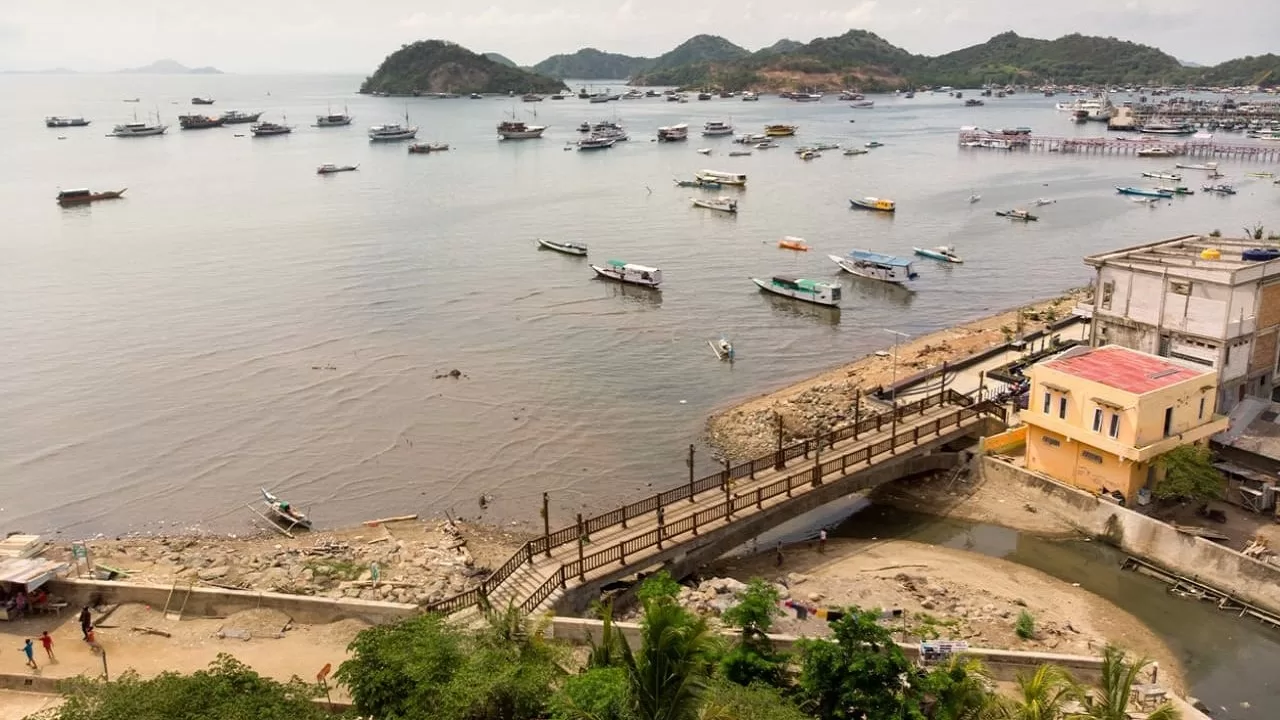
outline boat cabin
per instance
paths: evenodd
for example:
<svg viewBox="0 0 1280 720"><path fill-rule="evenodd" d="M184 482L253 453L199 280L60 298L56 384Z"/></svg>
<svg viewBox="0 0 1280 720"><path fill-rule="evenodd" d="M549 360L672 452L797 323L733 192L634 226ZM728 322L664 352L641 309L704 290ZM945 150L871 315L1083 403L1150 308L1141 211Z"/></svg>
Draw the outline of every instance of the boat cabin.
<svg viewBox="0 0 1280 720"><path fill-rule="evenodd" d="M849 253L849 257L860 271L867 276L872 278L890 282L901 283L918 278L910 259L866 251L855 250Z"/></svg>
<svg viewBox="0 0 1280 720"><path fill-rule="evenodd" d="M651 267L628 263L617 260L608 260L606 265L609 270L617 274L622 281L651 285L657 285L661 283L661 270Z"/></svg>
<svg viewBox="0 0 1280 720"><path fill-rule="evenodd" d="M747 175L743 173L733 173L703 169L699 171L695 176L701 181L705 181L718 182L725 185L745 186L747 179Z"/></svg>

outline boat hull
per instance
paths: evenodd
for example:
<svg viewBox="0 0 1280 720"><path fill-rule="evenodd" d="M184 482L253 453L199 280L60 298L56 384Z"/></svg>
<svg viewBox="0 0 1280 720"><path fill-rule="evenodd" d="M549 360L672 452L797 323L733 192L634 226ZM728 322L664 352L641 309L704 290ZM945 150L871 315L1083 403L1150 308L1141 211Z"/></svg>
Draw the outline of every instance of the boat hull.
<svg viewBox="0 0 1280 720"><path fill-rule="evenodd" d="M852 208L856 209L887 213L892 213L896 212L896 206L888 207L879 207L873 204L851 198L850 203Z"/></svg>
<svg viewBox="0 0 1280 720"><path fill-rule="evenodd" d="M590 267L599 277L610 280L627 284L656 289L659 287L660 281L646 280L636 277L628 277L612 269L592 264Z"/></svg>
<svg viewBox="0 0 1280 720"><path fill-rule="evenodd" d="M586 246L568 243L557 243L542 239L537 240L539 247L565 254L575 256L585 256L589 253Z"/></svg>
<svg viewBox="0 0 1280 720"><path fill-rule="evenodd" d="M995 214L1000 217L1004 217L1013 220L1027 222L1034 221L1038 221L1038 217L1030 214L1019 214L1006 211L995 211Z"/></svg>
<svg viewBox="0 0 1280 720"><path fill-rule="evenodd" d="M751 281L763 291L780 296L825 307L839 308L839 295L832 300L826 299L812 293L791 290L782 287L778 287L763 279L751 277Z"/></svg>
<svg viewBox="0 0 1280 720"><path fill-rule="evenodd" d="M915 254L928 258L954 264L961 264L963 260L957 257L951 256L926 248L912 247Z"/></svg>
<svg viewBox="0 0 1280 720"><path fill-rule="evenodd" d="M124 195L126 188L119 191L109 191L84 195L78 195L58 197L55 201L62 206L70 206L86 204L103 200L118 199Z"/></svg>
<svg viewBox="0 0 1280 720"><path fill-rule="evenodd" d="M907 280L888 276L881 268L869 263L860 263L852 259L834 255L828 255L829 259L839 266L844 271L856 276L879 281L905 288Z"/></svg>

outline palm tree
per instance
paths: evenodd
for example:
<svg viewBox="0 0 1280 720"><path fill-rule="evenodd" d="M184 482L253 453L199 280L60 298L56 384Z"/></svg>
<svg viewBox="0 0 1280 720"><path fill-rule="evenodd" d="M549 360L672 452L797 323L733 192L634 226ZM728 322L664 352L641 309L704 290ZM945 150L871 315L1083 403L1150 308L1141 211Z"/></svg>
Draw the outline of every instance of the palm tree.
<svg viewBox="0 0 1280 720"><path fill-rule="evenodd" d="M976 658L952 654L944 665L939 666L929 673L928 685L932 700L929 716L935 720L979 720L995 700L991 692L991 678L985 666Z"/></svg>
<svg viewBox="0 0 1280 720"><path fill-rule="evenodd" d="M635 714L638 720L695 720L699 716L707 678L711 672L715 640L708 629L705 620L690 613L668 598L655 598L645 602L639 653L633 653L625 638L621 644L622 659L632 693Z"/></svg>
<svg viewBox="0 0 1280 720"><path fill-rule="evenodd" d="M1071 720L1126 720L1131 692L1141 675L1152 662L1149 658L1143 657L1133 662L1127 662L1124 651L1113 645L1108 645L1104 650L1100 683L1092 695L1093 702L1088 710L1073 716ZM1179 720L1180 714L1174 706L1167 701L1146 715L1147 720Z"/></svg>
<svg viewBox="0 0 1280 720"><path fill-rule="evenodd" d="M601 668L618 666L622 664L622 657L621 650L623 642L623 636L613 625L612 602L597 603L595 610L602 620L601 637L600 644L596 643L594 637L587 637L590 649L587 661L587 668Z"/></svg>
<svg viewBox="0 0 1280 720"><path fill-rule="evenodd" d="M1078 688L1070 675L1056 665L1041 665L1030 675L1019 673L1016 678L1018 689L1018 698L999 697L984 713L984 717L993 720L1059 720L1064 712L1064 706L1078 695Z"/></svg>

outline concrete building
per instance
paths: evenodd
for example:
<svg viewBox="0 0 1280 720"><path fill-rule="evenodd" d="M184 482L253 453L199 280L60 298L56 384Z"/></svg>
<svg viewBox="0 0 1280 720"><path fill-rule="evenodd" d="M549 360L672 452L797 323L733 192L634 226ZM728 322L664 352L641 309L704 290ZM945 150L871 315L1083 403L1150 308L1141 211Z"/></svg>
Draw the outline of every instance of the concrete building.
<svg viewBox="0 0 1280 720"><path fill-rule="evenodd" d="M1271 399L1278 358L1277 334L1280 330L1280 260L1245 260L1247 251L1260 247L1257 240L1186 236L1085 257L1085 263L1095 269L1090 345L1114 344L1157 355L1179 359L1214 369L1218 377L1218 411L1227 412L1247 396Z"/></svg>
<svg viewBox="0 0 1280 720"><path fill-rule="evenodd" d="M1228 418L1215 414L1216 373L1209 368L1163 358L1113 345L1098 348L1076 347L1028 369L1025 374L1031 381L1029 405L1020 415L1027 428L1026 467L1087 491L1122 496L1128 505L1141 501L1140 491L1153 488L1159 476L1157 457L1180 445L1199 442L1228 427Z"/></svg>

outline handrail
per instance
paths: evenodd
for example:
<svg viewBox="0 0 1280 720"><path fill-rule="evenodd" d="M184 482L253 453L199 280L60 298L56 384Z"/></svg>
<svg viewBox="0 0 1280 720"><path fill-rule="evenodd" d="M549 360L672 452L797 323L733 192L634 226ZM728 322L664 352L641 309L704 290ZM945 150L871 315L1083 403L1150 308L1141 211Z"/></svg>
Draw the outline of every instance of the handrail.
<svg viewBox="0 0 1280 720"><path fill-rule="evenodd" d="M818 448L832 448L838 442L925 413L928 409L948 404L960 405L961 409L935 420L925 436L940 434L944 427L960 423L979 414L994 415L1005 421L1005 408L989 401L978 402L951 389L940 392L857 421L810 439L798 441L782 449L783 464L797 457L809 457ZM811 467L766 486L755 492L697 512L687 518L688 530L683 520L667 525L662 534L662 542L687 532L695 532L697 527L799 487L793 480L801 475L818 479L837 470L861 463L921 437L917 430L839 453L816 469ZM525 563L556 548L579 540L579 527L575 524L536 538L526 543L478 587L425 606L426 611L449 613L479 602L481 596L488 597ZM588 535L625 523L629 520L724 485L726 473L722 470L584 520L580 531ZM562 584L570 578L600 567L599 563L622 560L659 542L655 529L653 543L642 546L633 545L635 538L621 544L602 549L583 558L582 569L577 569L578 561L562 566L552 579L559 578ZM775 451L728 468L728 479L740 479L776 466L779 452ZM546 587L553 587L550 579L533 592L535 597ZM591 560L606 553L612 551L608 560ZM546 599L554 590L548 590L538 602Z"/></svg>

